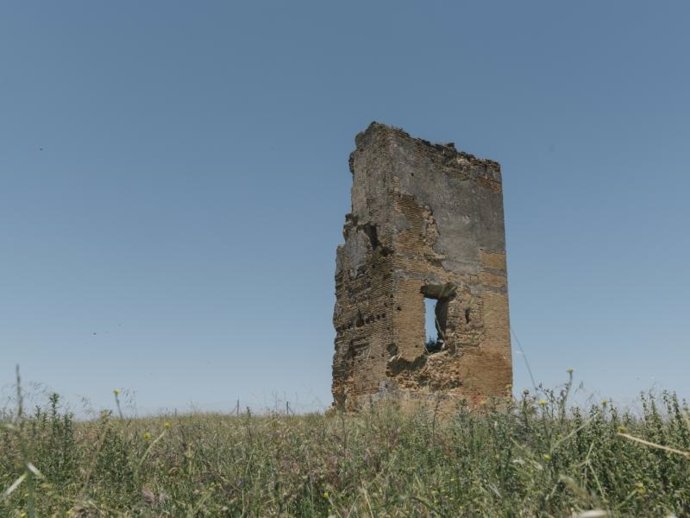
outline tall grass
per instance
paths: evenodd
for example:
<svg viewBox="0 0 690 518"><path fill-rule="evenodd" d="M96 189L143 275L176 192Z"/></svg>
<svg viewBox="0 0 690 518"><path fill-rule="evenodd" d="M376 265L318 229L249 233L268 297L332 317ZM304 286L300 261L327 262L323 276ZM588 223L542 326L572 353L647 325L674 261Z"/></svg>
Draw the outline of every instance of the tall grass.
<svg viewBox="0 0 690 518"><path fill-rule="evenodd" d="M606 402L586 408L567 408L570 383L558 391L525 392L518 400L485 405L480 411L471 411L460 403L452 416L440 419L433 406L402 413L394 402L373 406L357 415L307 415L227 416L206 414L133 419L106 411L95 421L76 422L71 414L61 409L60 398L54 394L43 408L35 408L29 416L23 410L3 419L0 447L0 516L191 516L332 516L336 517L383 516L690 516L690 428L687 405L671 393L642 397L642 411L637 415Z"/></svg>

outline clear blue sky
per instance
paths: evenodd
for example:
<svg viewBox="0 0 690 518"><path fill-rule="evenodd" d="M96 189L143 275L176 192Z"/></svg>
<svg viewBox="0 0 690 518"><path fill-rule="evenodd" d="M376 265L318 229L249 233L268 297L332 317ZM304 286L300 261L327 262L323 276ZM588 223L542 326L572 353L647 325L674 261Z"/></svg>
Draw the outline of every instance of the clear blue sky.
<svg viewBox="0 0 690 518"><path fill-rule="evenodd" d="M690 398L690 270L690 168L690 6L682 1L329 2L3 1L0 17L0 386L9 394L17 362L25 379L65 395L77 409L83 396L96 408L111 405L113 388L129 389L140 413L176 408L231 409L237 398L258 408L287 398L299 409L325 408L330 402L334 253L349 204L350 177L347 162L355 134L376 119L427 139L454 143L462 150L500 161L503 167L512 323L538 380L554 386L572 367L589 392L629 402L640 390L670 388ZM521 355L514 355L516 389L531 386Z"/></svg>

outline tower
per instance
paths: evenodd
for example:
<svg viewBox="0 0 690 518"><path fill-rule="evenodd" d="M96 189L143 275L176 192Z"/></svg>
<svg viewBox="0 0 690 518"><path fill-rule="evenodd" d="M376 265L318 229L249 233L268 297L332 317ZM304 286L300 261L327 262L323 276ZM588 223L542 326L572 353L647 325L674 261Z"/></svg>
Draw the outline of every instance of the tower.
<svg viewBox="0 0 690 518"><path fill-rule="evenodd" d="M351 213L347 215L343 231L345 242L336 249L336 302L333 319L336 332L332 390L335 408L354 410L370 399L393 394L407 400L422 400L432 397L466 398L472 403L487 397L504 395L512 379L502 185L499 163L457 151L453 144L432 144L376 122L356 137L356 150L350 155L350 169L353 176ZM425 301L433 307L433 329L425 329Z"/></svg>

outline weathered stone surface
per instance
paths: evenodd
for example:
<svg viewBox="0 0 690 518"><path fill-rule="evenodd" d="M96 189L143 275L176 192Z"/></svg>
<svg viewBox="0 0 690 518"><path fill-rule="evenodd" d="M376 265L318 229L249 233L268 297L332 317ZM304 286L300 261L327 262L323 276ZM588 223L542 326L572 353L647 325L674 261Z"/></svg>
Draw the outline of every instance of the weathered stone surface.
<svg viewBox="0 0 690 518"><path fill-rule="evenodd" d="M420 400L441 395L476 402L487 397L504 395L512 380L501 173L499 164L457 151L453 144L435 145L376 122L356 137L356 148L349 160L353 177L351 213L347 215L343 233L346 242L336 250L336 302L333 319L336 332L332 390L335 408L356 411L364 402L390 394L408 400ZM437 343L426 348L424 298L436 299Z"/></svg>

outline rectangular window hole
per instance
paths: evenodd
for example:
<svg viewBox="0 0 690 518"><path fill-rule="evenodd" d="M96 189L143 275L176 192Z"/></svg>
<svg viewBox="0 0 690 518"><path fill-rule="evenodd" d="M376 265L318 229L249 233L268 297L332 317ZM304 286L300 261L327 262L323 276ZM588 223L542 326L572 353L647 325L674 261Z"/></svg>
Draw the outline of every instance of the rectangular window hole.
<svg viewBox="0 0 690 518"><path fill-rule="evenodd" d="M447 317L448 299L437 299L430 297L424 297L425 315L425 349L427 353L433 353L441 351L444 348Z"/></svg>

